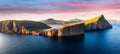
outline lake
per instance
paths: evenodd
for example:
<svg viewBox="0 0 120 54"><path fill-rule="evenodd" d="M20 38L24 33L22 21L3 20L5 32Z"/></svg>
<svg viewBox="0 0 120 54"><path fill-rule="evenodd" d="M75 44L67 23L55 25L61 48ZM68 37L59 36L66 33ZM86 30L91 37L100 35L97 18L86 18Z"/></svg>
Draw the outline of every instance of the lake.
<svg viewBox="0 0 120 54"><path fill-rule="evenodd" d="M67 54L120 54L120 24L113 24L113 28L111 29L102 30L96 31L91 31L85 32L85 35L81 36L73 37L57 38L50 38L42 36L38 36L26 35L17 35L0 33L0 54L64 54L62 53Z"/></svg>

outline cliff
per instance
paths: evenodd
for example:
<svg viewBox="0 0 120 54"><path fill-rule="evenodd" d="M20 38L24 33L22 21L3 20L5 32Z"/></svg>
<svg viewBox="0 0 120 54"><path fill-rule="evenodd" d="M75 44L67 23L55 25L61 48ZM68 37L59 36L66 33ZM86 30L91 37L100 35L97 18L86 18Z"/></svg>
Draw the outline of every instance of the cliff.
<svg viewBox="0 0 120 54"><path fill-rule="evenodd" d="M11 20L1 21L0 24L0 32L9 33L21 34L28 35L39 35L52 37L57 36L59 37L64 36L78 36L84 34L84 31L90 30L88 31L94 30L98 30L112 28L112 25L107 21L103 15L100 15L100 16L93 18L89 20L83 21L85 22L80 22L68 24L65 24L61 27L56 29L52 29L45 31L42 30L50 28L49 26L45 24L40 22L28 21L16 21L18 20L14 21L16 20Z"/></svg>
<svg viewBox="0 0 120 54"><path fill-rule="evenodd" d="M89 31L94 30L98 30L105 29L112 28L112 25L107 21L103 15L99 15L101 16L98 16L89 20L83 21L85 22L80 22L68 24L64 24L62 28L54 29L43 32L42 31L43 34L41 35L48 36L75 36L79 35L84 34L84 31L88 31L89 29Z"/></svg>
<svg viewBox="0 0 120 54"><path fill-rule="evenodd" d="M92 19L84 21L83 23L85 24L85 30L99 30L103 29L112 28L112 25L107 21L103 15L99 15L101 16L98 16Z"/></svg>
<svg viewBox="0 0 120 54"><path fill-rule="evenodd" d="M40 22L29 21L25 21L11 20L4 20L6 21L1 21L0 24L0 32L9 33L22 34L29 35L30 34L34 34L38 32L39 31L50 28L49 26L45 24Z"/></svg>
<svg viewBox="0 0 120 54"><path fill-rule="evenodd" d="M77 24L75 25L64 26L62 27L57 29L53 29L46 31L41 32L40 35L52 37L55 36L61 37L62 36L76 36L84 34L84 24Z"/></svg>

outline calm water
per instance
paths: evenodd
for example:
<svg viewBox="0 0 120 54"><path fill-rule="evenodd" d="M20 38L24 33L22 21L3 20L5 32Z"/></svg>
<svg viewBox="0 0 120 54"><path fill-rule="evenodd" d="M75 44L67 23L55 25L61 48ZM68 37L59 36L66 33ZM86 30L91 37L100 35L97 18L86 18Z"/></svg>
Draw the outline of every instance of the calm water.
<svg viewBox="0 0 120 54"><path fill-rule="evenodd" d="M32 36L19 35L15 35L0 33L0 54L62 54L64 53L69 54L67 53L72 54L81 54L79 53L84 54L120 54L120 25L118 24L114 25L112 26L114 26L113 29L102 30L98 31L94 31L86 32L84 36L79 37L75 37L61 38L49 38L41 36L34 36L30 35Z"/></svg>

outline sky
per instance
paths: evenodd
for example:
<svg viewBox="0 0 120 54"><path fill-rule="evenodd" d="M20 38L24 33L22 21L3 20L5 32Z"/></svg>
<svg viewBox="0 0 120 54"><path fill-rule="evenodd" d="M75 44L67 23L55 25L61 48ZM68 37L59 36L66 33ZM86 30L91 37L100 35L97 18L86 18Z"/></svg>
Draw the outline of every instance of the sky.
<svg viewBox="0 0 120 54"><path fill-rule="evenodd" d="M0 20L33 20L37 21L46 19L48 18L52 18L62 20L68 20L76 18L79 19L86 20L97 16L103 14L107 19L118 20L120 21L120 0L0 0Z"/></svg>

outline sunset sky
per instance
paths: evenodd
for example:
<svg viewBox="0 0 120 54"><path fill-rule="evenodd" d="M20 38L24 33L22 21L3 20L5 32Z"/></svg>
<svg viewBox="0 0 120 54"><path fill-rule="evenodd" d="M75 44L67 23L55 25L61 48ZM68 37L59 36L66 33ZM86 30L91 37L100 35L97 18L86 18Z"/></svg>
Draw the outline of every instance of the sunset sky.
<svg viewBox="0 0 120 54"><path fill-rule="evenodd" d="M37 21L49 18L52 18L62 20L68 20L76 18L81 19L90 19L91 17L95 17L102 14L108 19L110 19L119 20L120 22L120 0L0 0L0 20L9 20L7 19L16 20L33 20Z"/></svg>

